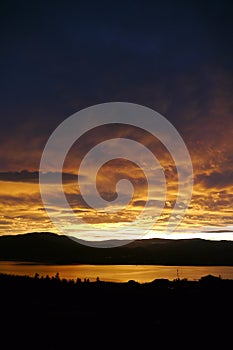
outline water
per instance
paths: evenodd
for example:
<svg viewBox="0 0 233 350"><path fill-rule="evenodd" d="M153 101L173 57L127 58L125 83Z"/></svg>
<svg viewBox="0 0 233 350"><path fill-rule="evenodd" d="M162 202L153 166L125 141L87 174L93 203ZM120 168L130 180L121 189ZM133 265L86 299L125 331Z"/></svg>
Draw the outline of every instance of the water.
<svg viewBox="0 0 233 350"><path fill-rule="evenodd" d="M26 263L10 262L0 262L0 273L5 273L12 274L34 276L36 272L41 276L55 276L56 273L59 273L60 278L64 278L68 280L72 279L75 280L79 278L83 279L88 277L90 281L95 281L98 276L101 281L126 282L132 279L141 283L149 282L159 278L166 278L170 280L173 280L178 277L182 279L186 278L189 280L197 280L204 276L211 274L215 276L220 276L224 279L233 279L233 266L175 266L153 265L46 265Z"/></svg>

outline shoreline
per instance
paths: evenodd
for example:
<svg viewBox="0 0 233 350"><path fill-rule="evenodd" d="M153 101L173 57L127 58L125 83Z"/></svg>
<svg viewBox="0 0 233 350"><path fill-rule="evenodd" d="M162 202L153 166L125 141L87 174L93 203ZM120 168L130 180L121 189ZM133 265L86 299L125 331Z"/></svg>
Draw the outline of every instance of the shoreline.
<svg viewBox="0 0 233 350"><path fill-rule="evenodd" d="M103 281L126 282L132 279L140 283L144 283L149 282L155 279L167 279L171 281L177 278L189 280L190 281L197 280L205 275L211 275L225 279L233 279L233 266L199 266L165 265L133 265L121 264L117 265L95 264L76 264L70 265L46 264L34 263L30 262L2 261L0 264L0 273L7 273L13 275L27 275L32 277L36 274L44 277L47 275L50 277L54 276L58 273L63 279L76 280L76 278L88 278L93 281L95 280L97 276Z"/></svg>

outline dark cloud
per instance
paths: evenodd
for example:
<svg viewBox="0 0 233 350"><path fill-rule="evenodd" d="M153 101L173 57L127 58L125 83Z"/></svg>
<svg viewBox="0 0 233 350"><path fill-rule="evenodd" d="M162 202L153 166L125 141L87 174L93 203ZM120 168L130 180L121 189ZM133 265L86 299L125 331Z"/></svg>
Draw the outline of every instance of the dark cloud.
<svg viewBox="0 0 233 350"><path fill-rule="evenodd" d="M0 175L0 181L19 182L27 182L38 183L39 177L39 173L37 172L30 172L26 170L24 170L20 172L1 172Z"/></svg>
<svg viewBox="0 0 233 350"><path fill-rule="evenodd" d="M9 225L9 221L4 220L0 220L0 225Z"/></svg>
<svg viewBox="0 0 233 350"><path fill-rule="evenodd" d="M12 209L13 211L15 206L15 210L18 210L18 206L20 206L22 208L22 212L23 211L25 207L29 208L33 206L38 206L39 203L41 203L41 198L39 194L39 193L28 194L26 193L22 193L18 194L10 194L4 195L6 194L1 194L1 205L8 207L12 207Z"/></svg>
<svg viewBox="0 0 233 350"><path fill-rule="evenodd" d="M144 200L135 200L137 201L133 201L132 205L138 207L136 206L143 207L145 206L147 202Z"/></svg>
<svg viewBox="0 0 233 350"><path fill-rule="evenodd" d="M233 230L207 230L202 232L213 233L224 233L233 232Z"/></svg>
<svg viewBox="0 0 233 350"><path fill-rule="evenodd" d="M34 183L38 183L39 181L39 172L32 172L25 170L18 172L0 172L0 181L15 182ZM63 183L70 183L77 182L78 180L78 176L74 174L68 173L62 173L62 177ZM56 177L58 173L50 172L46 174L46 182L49 183L56 183ZM79 179L80 177L84 178L84 176L80 175L79 174Z"/></svg>
<svg viewBox="0 0 233 350"><path fill-rule="evenodd" d="M222 173L218 172L213 172L209 174L209 175L205 173L197 175L195 178L195 182L202 185L203 187L208 189L213 188L220 188L218 189L224 188L229 186L233 186L233 172L231 171L224 171L224 169Z"/></svg>

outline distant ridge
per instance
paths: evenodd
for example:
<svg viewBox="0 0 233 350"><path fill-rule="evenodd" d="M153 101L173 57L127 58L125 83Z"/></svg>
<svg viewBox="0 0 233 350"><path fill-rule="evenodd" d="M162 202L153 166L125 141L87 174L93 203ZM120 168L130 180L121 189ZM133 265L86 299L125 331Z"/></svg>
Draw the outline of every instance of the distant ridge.
<svg viewBox="0 0 233 350"><path fill-rule="evenodd" d="M59 235L49 232L37 232L24 234L0 236L0 261L10 261L29 262L55 264L144 264L167 265L218 265L233 266L233 242L224 240L222 241L214 241L197 238L187 239L160 239L160 238L136 240L121 246L113 248L96 248L84 245L76 242L72 239L64 235Z"/></svg>

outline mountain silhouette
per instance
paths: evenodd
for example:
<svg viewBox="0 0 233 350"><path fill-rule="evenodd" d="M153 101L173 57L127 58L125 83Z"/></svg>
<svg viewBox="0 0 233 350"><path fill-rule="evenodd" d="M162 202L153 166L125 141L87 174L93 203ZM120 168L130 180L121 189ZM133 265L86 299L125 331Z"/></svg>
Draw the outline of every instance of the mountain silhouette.
<svg viewBox="0 0 233 350"><path fill-rule="evenodd" d="M212 265L233 266L233 242L224 240L220 241L215 241L200 239L181 239L177 240L169 239L143 239L134 241L118 247L110 248L99 248L87 246L76 242L67 236L43 232L30 233L15 235L0 236L0 261L14 261L57 264L145 264L168 265Z"/></svg>

